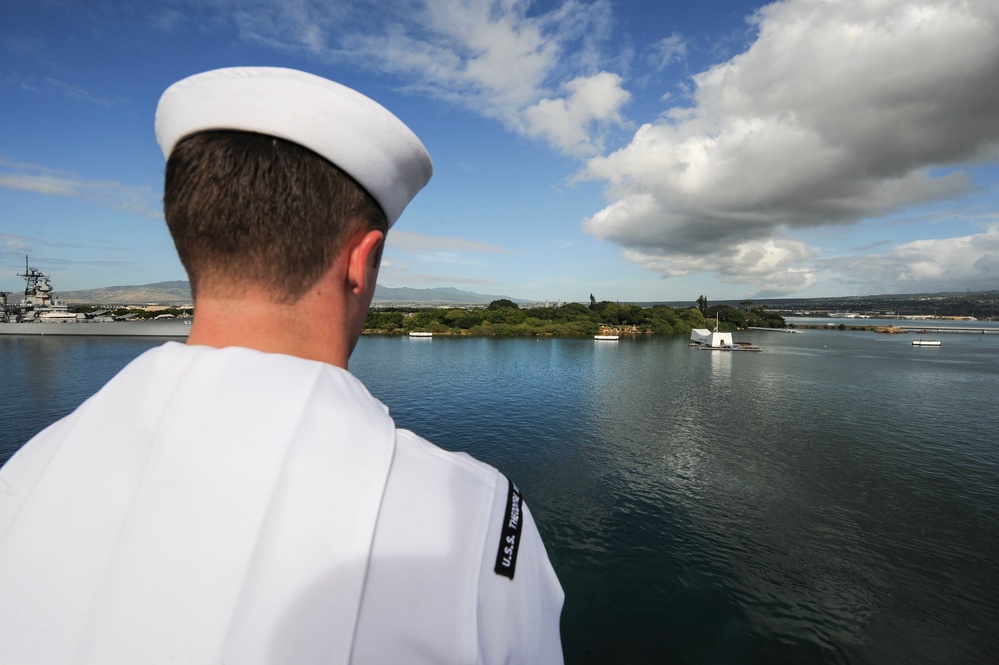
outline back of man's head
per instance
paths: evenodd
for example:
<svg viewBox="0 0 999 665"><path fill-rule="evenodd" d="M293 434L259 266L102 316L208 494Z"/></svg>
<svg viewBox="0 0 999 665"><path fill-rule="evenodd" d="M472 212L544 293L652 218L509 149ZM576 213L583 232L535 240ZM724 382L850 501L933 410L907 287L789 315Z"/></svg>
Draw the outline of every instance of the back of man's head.
<svg viewBox="0 0 999 665"><path fill-rule="evenodd" d="M296 301L320 278L340 252L347 237L359 230L388 230L385 213L369 193L340 168L300 145L270 136L237 131L208 131L189 136L175 147L168 158L164 191L164 214L180 258L187 271L195 299L203 288L237 291L242 287L252 287L271 294L274 301Z"/></svg>
<svg viewBox="0 0 999 665"><path fill-rule="evenodd" d="M233 292L245 287L268 293L275 302L297 301L333 263L350 235L359 230L388 230L431 176L432 164L425 148L409 128L385 108L360 93L318 76L284 68L246 67L215 70L192 76L169 87L161 97L156 114L156 137L168 161L164 198L165 215L196 298L210 288Z"/></svg>

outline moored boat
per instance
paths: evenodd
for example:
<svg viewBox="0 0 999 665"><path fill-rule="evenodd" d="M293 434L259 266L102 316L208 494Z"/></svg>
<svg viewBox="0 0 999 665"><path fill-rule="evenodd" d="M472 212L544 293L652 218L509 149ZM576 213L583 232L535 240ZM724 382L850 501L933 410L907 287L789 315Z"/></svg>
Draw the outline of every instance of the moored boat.
<svg viewBox="0 0 999 665"><path fill-rule="evenodd" d="M187 337L191 329L191 319L128 320L118 319L103 312L88 314L70 312L69 305L64 304L55 297L50 277L37 269L29 267L26 256L24 274L17 274L25 279L26 285L23 298L18 302L9 302L9 292L0 292L0 335L41 335L176 337Z"/></svg>

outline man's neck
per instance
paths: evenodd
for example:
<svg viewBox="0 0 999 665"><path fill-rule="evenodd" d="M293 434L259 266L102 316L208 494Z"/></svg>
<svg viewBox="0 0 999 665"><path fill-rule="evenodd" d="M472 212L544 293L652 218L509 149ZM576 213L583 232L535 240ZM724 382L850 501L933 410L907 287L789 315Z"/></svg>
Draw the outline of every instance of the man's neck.
<svg viewBox="0 0 999 665"><path fill-rule="evenodd" d="M216 282L201 286L195 304L195 316L188 343L216 347L239 346L272 353L279 353L325 362L347 370L349 358L361 332L376 286L380 253L384 240L384 231L360 229L348 238L345 247L322 276L294 303L276 302L272 291L247 285L227 285Z"/></svg>
<svg viewBox="0 0 999 665"><path fill-rule="evenodd" d="M274 303L263 294L252 294L236 298L226 297L199 296L195 304L195 316L187 344L204 345L219 348L234 346L244 347L270 353L279 353L324 362L347 369L349 356L353 346L347 326L329 298L323 298L321 293L311 292L295 303L291 304Z"/></svg>

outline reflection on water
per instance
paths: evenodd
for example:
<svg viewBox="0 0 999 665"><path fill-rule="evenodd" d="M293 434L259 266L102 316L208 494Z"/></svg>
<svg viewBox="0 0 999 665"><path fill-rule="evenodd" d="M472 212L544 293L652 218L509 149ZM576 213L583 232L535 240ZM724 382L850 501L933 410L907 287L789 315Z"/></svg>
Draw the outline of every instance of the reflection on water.
<svg viewBox="0 0 999 665"><path fill-rule="evenodd" d="M999 563L999 410L999 335L946 335L941 349L920 349L904 336L815 330L804 334L741 333L763 353L708 352L691 349L683 337L643 337L602 344L589 339L362 338L350 367L391 410L397 421L447 448L464 450L502 469L523 488L567 593L563 629L567 662L872 663L999 663ZM16 435L2 432L1 447L71 408L150 342L143 340L0 340L5 374L21 377L2 388L5 413L33 413Z"/></svg>
<svg viewBox="0 0 999 665"><path fill-rule="evenodd" d="M0 335L0 403L2 410L0 433L0 463L4 462L16 449L37 432L74 409L130 361L144 351L165 342L163 338L119 338L44 336L16 336Z"/></svg>
<svg viewBox="0 0 999 665"><path fill-rule="evenodd" d="M990 558L999 546L999 453L992 443L998 434L999 337L947 339L942 356L914 355L909 339L820 330L806 335L742 334L763 353L725 353L690 350L683 338L642 338L603 345L587 340L434 340L432 349L410 358L410 349L389 340L366 339L355 371L365 376L372 355L381 363L424 362L420 375L446 363L459 368L439 390L419 397L385 377L369 377L376 395L408 404L396 419L447 447L468 450L518 479L536 515L568 595L563 624L568 662L963 662L991 662L999 653L999 643L987 627L998 623L999 568ZM468 367L480 368L478 385L463 375ZM426 412L408 411L413 399L424 403Z"/></svg>
<svg viewBox="0 0 999 665"><path fill-rule="evenodd" d="M710 356L711 364L711 374L715 386L721 386L729 380L731 374L733 358L733 352L707 351L702 351Z"/></svg>

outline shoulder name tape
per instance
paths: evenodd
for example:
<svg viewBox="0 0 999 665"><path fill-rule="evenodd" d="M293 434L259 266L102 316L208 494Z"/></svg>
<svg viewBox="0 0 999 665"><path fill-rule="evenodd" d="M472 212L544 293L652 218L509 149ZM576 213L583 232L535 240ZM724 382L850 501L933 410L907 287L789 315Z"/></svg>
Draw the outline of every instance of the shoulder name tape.
<svg viewBox="0 0 999 665"><path fill-rule="evenodd" d="M508 479L509 486L508 497L502 531L498 547L494 570L496 574L508 577L511 581L514 577L518 551L521 537L523 519L522 512L522 499L519 489Z"/></svg>

